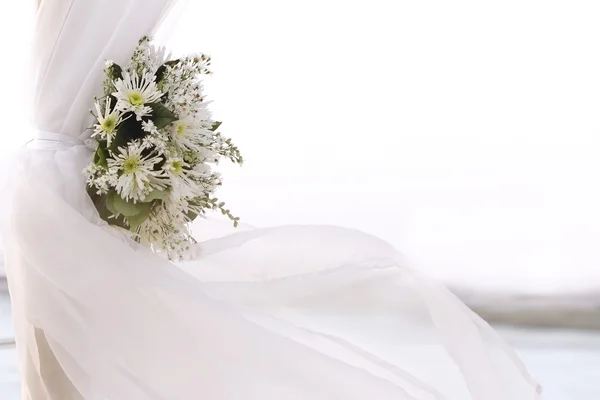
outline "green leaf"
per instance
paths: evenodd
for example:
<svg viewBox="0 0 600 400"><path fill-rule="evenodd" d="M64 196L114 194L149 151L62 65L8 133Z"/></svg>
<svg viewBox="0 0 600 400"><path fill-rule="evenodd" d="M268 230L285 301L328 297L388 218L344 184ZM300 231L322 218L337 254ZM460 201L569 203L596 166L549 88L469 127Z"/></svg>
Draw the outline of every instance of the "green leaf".
<svg viewBox="0 0 600 400"><path fill-rule="evenodd" d="M110 110L113 111L116 105L118 100L117 99L113 94L109 95L110 103Z"/></svg>
<svg viewBox="0 0 600 400"><path fill-rule="evenodd" d="M111 192L108 196L107 202L107 206L111 212L116 215L120 214L126 217L131 217L136 215L140 213L143 203L135 203L127 201L115 192Z"/></svg>
<svg viewBox="0 0 600 400"><path fill-rule="evenodd" d="M111 77L115 80L124 78L123 77L122 73L122 69L118 64L114 63L113 63L110 68L110 74L113 76Z"/></svg>
<svg viewBox="0 0 600 400"><path fill-rule="evenodd" d="M115 213L110 210L107 202L108 196L104 195L98 195L93 188L88 188L88 192L97 210L99 215L103 220L112 225L128 229L128 227L125 222L122 216L112 217Z"/></svg>
<svg viewBox="0 0 600 400"><path fill-rule="evenodd" d="M92 187L88 187L87 192L95 206L101 218L106 221L111 216L111 212L107 208L106 203L107 195L98 195L96 188Z"/></svg>
<svg viewBox="0 0 600 400"><path fill-rule="evenodd" d="M103 202L103 204L109 212L113 215L119 215L119 214L118 210L114 207L112 198L114 197L112 196L117 196L115 192L110 192L106 197Z"/></svg>
<svg viewBox="0 0 600 400"><path fill-rule="evenodd" d="M103 167L104 169L108 169L107 159L109 155L107 149L101 145L99 145L94 156L94 164L97 166Z"/></svg>
<svg viewBox="0 0 600 400"><path fill-rule="evenodd" d="M160 83L162 80L166 71L166 67L163 63L163 65L159 67L155 75L155 81L156 83Z"/></svg>
<svg viewBox="0 0 600 400"><path fill-rule="evenodd" d="M132 231L136 230L149 216L152 210L153 204L151 203L139 203L138 205L139 213L133 216L125 217L128 222Z"/></svg>
<svg viewBox="0 0 600 400"><path fill-rule="evenodd" d="M111 142L110 150L115 151L120 147L123 147L127 145L127 143L133 140L143 138L146 134L142 128L141 121L137 121L133 113L127 113L123 116L127 119L120 124L115 137L112 143Z"/></svg>
<svg viewBox="0 0 600 400"><path fill-rule="evenodd" d="M194 212L190 211L186 213L186 215L189 219L189 220L193 222L198 216L198 214Z"/></svg>
<svg viewBox="0 0 600 400"><path fill-rule="evenodd" d="M155 75L155 81L159 84L162 80L166 71L167 66L173 66L180 62L179 58L176 60L168 61L159 67Z"/></svg>
<svg viewBox="0 0 600 400"><path fill-rule="evenodd" d="M151 107L153 111L152 115L152 119L157 128L161 129L165 127L171 123L177 120L177 117L168 109L164 105L160 103L150 103L146 105Z"/></svg>
<svg viewBox="0 0 600 400"><path fill-rule="evenodd" d="M147 195L144 199L144 203L149 203L155 200L163 200L167 197L168 193L168 191L155 189Z"/></svg>
<svg viewBox="0 0 600 400"><path fill-rule="evenodd" d="M215 122L211 128L211 129L214 133L222 124L223 123L218 121L216 122Z"/></svg>
<svg viewBox="0 0 600 400"><path fill-rule="evenodd" d="M173 60L167 61L163 64L170 66L174 66L181 62L181 60L180 59L177 59Z"/></svg>

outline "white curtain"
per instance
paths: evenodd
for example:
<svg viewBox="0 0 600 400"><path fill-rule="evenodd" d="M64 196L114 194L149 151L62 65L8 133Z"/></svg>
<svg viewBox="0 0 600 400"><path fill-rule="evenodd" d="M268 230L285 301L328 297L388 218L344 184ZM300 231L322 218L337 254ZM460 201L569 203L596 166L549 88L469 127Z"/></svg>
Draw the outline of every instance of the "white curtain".
<svg viewBox="0 0 600 400"><path fill-rule="evenodd" d="M22 134L27 128L30 115L30 107L26 104L31 88L28 84L28 62L30 55L30 43L37 4L35 0L11 2L10 10L5 10L0 27L0 45L3 55L0 64L1 89L0 102L0 109L3 115L2 122L2 132L0 148L0 188L3 184L6 170L11 168L11 155L29 139ZM0 242L0 279L4 278L4 253Z"/></svg>

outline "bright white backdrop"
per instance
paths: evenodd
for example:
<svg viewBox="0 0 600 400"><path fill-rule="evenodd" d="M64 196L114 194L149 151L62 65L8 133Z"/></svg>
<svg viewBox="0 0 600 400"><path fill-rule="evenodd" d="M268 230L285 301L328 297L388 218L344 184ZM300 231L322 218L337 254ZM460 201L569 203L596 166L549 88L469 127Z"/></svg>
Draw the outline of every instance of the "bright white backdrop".
<svg viewBox="0 0 600 400"><path fill-rule="evenodd" d="M594 1L439 1L237 0L193 1L176 28L172 43L178 51L200 50L212 54L215 74L206 84L217 117L225 121L222 129L240 145L248 162L244 168L225 167L226 183L221 194L246 223L263 226L293 223L327 223L357 228L385 238L403 251L414 266L447 280L539 291L600 286L600 159L600 26L597 22L600 4ZM24 26L12 19L2 26L1 36L10 48L0 68L6 95L23 89L5 78L15 70L14 55L24 51L16 31ZM15 129L4 131L2 151L17 144ZM1 96L1 107L6 110L11 97Z"/></svg>
<svg viewBox="0 0 600 400"><path fill-rule="evenodd" d="M248 161L245 169L228 169L224 195L247 222L263 225L296 223L328 223L354 227L376 234L395 244L419 267L445 278L544 290L600 284L600 138L600 26L597 22L600 4L593 1L388 1L242 1L223 0L193 4L174 39L185 48L197 47L213 55L215 75L208 86L217 116L227 122L222 127L240 143Z"/></svg>

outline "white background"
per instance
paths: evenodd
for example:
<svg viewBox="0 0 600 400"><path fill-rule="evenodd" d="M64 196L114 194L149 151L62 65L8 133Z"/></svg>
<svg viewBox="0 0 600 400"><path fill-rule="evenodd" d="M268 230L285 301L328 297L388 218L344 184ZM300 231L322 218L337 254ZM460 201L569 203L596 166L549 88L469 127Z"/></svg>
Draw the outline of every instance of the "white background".
<svg viewBox="0 0 600 400"><path fill-rule="evenodd" d="M241 147L248 163L242 168L224 166L226 181L221 196L246 223L262 226L295 223L326 223L357 228L382 237L403 251L414 266L447 280L540 291L600 286L600 138L600 3L593 1L461 1L337 1L218 0L194 2L177 25L172 43L178 51L200 50L213 56L214 75L206 85L217 118L224 120L223 130ZM0 68L5 90L0 106L4 110L21 87L5 77L15 68L9 56ZM23 51L15 31L24 27L13 19L0 28L11 55ZM18 131L3 131L3 150L15 145Z"/></svg>

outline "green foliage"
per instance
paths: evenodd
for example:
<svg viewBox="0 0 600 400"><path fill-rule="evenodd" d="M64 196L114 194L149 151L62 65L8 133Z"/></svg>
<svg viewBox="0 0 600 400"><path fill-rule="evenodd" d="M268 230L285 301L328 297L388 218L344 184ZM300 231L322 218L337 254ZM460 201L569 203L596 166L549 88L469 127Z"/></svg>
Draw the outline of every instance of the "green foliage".
<svg viewBox="0 0 600 400"><path fill-rule="evenodd" d="M216 140L221 140L222 142L218 151L219 154L233 162L241 165L244 161L242 156L240 150L234 145L232 140L228 138L224 140L220 133L216 133L215 136Z"/></svg>
<svg viewBox="0 0 600 400"><path fill-rule="evenodd" d="M216 121L213 125L210 130L214 132L216 132L216 131L222 124L222 122L218 121Z"/></svg>
<svg viewBox="0 0 600 400"><path fill-rule="evenodd" d="M119 147L123 147L127 145L127 143L133 140L143 138L146 134L142 128L141 121L137 121L133 113L127 113L123 118L127 118L120 124L115 137L111 144L110 149L112 151L116 151Z"/></svg>
<svg viewBox="0 0 600 400"><path fill-rule="evenodd" d="M111 215L118 216L119 214L118 210L114 207L112 198L115 196L119 196L116 193L112 192L105 196L105 199L104 204L108 211L110 211Z"/></svg>
<svg viewBox="0 0 600 400"><path fill-rule="evenodd" d="M196 218L197 220L198 215L197 213L192 211L188 211L186 214L186 215L190 222L193 222Z"/></svg>
<svg viewBox="0 0 600 400"><path fill-rule="evenodd" d="M100 141L97 149L94 155L94 164L105 169L109 169L108 168L107 158L109 157L109 153L106 147L106 141Z"/></svg>
<svg viewBox="0 0 600 400"><path fill-rule="evenodd" d="M233 215L230 210L225 207L225 203L220 201L216 198L209 198L207 202L209 208L216 211L220 211L223 215L228 217L233 223L234 227L238 228L240 218Z"/></svg>
<svg viewBox="0 0 600 400"><path fill-rule="evenodd" d="M115 216L115 213L110 210L107 203L108 195L97 195L95 188L88 187L87 191L97 210L101 219L108 222L113 225L123 228L127 228L127 225L125 221L122 216Z"/></svg>
<svg viewBox="0 0 600 400"><path fill-rule="evenodd" d="M110 77L114 80L122 79L123 77L122 73L122 69L118 64L114 63L108 68L108 73Z"/></svg>
<svg viewBox="0 0 600 400"><path fill-rule="evenodd" d="M159 67L155 75L156 77L155 82L160 83L163 79L165 74L168 66L173 66L180 62L179 58L178 60L173 60L165 62L164 64Z"/></svg>
<svg viewBox="0 0 600 400"><path fill-rule="evenodd" d="M111 94L109 95L110 101L110 107L111 111L114 110L115 107L117 103L117 98Z"/></svg>
<svg viewBox="0 0 600 400"><path fill-rule="evenodd" d="M171 123L177 120L177 117L168 109L164 105L160 103L149 103L148 106L152 108L153 112L152 113L152 120L157 128L161 129L165 127Z"/></svg>
<svg viewBox="0 0 600 400"><path fill-rule="evenodd" d="M155 201L144 203L134 203L126 201L119 196L116 192L111 192L106 195L98 195L93 188L89 188L88 192L101 218L111 224L123 228L133 231L137 230L142 223L149 217L154 207L157 203Z"/></svg>
<svg viewBox="0 0 600 400"><path fill-rule="evenodd" d="M133 231L137 230L142 223L150 216L153 207L153 203L139 203L135 205L138 211L136 215L125 217L129 225L131 230Z"/></svg>
<svg viewBox="0 0 600 400"><path fill-rule="evenodd" d="M142 210L144 203L136 203L130 202L124 199L119 195L115 192L110 192L107 197L107 207L113 214L118 215L122 215L126 217L130 217L138 215Z"/></svg>
<svg viewBox="0 0 600 400"><path fill-rule="evenodd" d="M147 195L144 199L144 203L153 202L151 201L159 200L163 200L167 197L168 193L168 191L155 189Z"/></svg>

